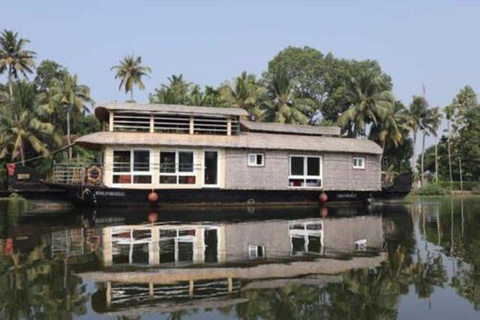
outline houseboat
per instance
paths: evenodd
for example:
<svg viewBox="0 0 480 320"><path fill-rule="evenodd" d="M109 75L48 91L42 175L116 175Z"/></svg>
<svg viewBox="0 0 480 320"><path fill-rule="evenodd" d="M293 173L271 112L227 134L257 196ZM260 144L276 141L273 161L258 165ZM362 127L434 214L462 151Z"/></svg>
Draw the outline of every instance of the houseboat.
<svg viewBox="0 0 480 320"><path fill-rule="evenodd" d="M74 144L101 153L101 162L90 166L57 164L47 184L51 188L64 190L68 200L77 204L125 206L136 204L156 203L160 205L225 204L246 205L284 203L314 203L330 201L365 201L381 191L381 147L369 140L341 137L339 127L312 126L254 122L249 120L248 113L241 108L223 108L131 103L125 104L99 104L93 111L102 125L103 131L79 137Z"/></svg>

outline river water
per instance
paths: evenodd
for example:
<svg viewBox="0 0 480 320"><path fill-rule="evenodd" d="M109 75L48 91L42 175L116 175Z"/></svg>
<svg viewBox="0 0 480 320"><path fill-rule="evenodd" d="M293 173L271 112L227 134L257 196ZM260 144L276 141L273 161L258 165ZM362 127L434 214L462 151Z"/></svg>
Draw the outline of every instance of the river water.
<svg viewBox="0 0 480 320"><path fill-rule="evenodd" d="M371 206L332 206L320 209L316 207L223 209L219 208L159 209L152 211L147 208L54 210L50 208L36 208L22 200L0 201L0 319L68 319L73 318L100 319L409 319L476 319L480 317L480 198L426 199L403 203L376 204Z"/></svg>

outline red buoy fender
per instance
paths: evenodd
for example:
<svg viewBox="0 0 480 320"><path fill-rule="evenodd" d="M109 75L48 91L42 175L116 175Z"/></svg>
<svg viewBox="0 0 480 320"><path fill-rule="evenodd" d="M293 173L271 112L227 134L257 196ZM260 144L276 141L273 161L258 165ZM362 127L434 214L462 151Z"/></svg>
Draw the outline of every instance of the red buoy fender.
<svg viewBox="0 0 480 320"><path fill-rule="evenodd" d="M148 194L148 201L151 203L155 203L157 202L159 198L157 193L156 192L152 190L153 191Z"/></svg>
<svg viewBox="0 0 480 320"><path fill-rule="evenodd" d="M322 192L319 196L319 203L322 204L326 203L328 201L328 197L326 193Z"/></svg>
<svg viewBox="0 0 480 320"><path fill-rule="evenodd" d="M156 212L152 212L148 214L148 220L150 223L154 223L158 221L158 214Z"/></svg>

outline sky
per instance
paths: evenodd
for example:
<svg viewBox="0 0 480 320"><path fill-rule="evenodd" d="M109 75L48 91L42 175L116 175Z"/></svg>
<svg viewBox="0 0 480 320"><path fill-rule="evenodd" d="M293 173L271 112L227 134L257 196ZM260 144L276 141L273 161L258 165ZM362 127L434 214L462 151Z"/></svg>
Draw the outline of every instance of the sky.
<svg viewBox="0 0 480 320"><path fill-rule="evenodd" d="M141 55L144 63L153 69L151 78L145 80L146 91L134 93L137 101L148 102L148 95L171 75L182 73L187 80L204 85L216 86L239 75L243 70L259 74L266 70L268 61L287 46L309 46L341 58L377 60L385 72L393 78L395 97L408 105L413 95L422 95L422 86L426 87L426 97L430 105L443 107L449 104L457 92L465 85L471 85L477 92L480 88L480 45L477 20L480 13L480 1L468 0L444 0L390 1L386 0L288 1L278 0L208 1L153 1L112 1L20 0L14 1L0 0L0 28L18 31L20 36L30 40L29 48L37 52L39 62L44 59L53 60L67 67L70 72L77 73L81 82L88 85L96 102L123 101L128 97L120 92L111 67L127 54Z"/></svg>

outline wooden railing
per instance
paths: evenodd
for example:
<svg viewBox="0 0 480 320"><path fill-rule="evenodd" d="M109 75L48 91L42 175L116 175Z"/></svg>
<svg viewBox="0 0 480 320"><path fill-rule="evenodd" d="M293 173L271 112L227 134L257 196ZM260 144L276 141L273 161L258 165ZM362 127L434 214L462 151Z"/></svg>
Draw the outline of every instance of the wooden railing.
<svg viewBox="0 0 480 320"><path fill-rule="evenodd" d="M82 185L88 183L88 168L94 165L93 164L75 163L62 163L54 165L50 178L48 180L53 183ZM99 165L95 164L99 168L103 168Z"/></svg>

